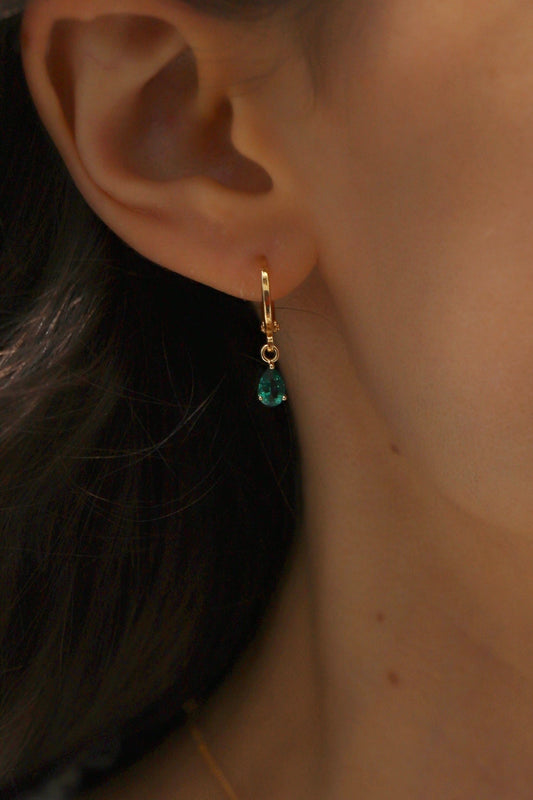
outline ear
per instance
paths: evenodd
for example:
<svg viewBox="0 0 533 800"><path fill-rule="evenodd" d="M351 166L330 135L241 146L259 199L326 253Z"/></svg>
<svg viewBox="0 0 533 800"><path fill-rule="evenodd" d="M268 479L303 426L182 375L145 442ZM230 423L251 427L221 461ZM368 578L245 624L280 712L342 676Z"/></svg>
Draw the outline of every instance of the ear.
<svg viewBox="0 0 533 800"><path fill-rule="evenodd" d="M274 296L283 296L299 285L313 268L316 256L312 228L290 174L290 162L277 145L283 138L276 129L288 122L281 109L290 107L290 100L279 93L301 92L302 69L280 76L287 63L288 37L279 21L242 23L209 16L175 0L32 0L25 14L22 32L22 53L28 84L37 108L80 191L97 214L129 245L156 263L228 293L248 299L259 299L259 262L265 256L269 263Z"/></svg>

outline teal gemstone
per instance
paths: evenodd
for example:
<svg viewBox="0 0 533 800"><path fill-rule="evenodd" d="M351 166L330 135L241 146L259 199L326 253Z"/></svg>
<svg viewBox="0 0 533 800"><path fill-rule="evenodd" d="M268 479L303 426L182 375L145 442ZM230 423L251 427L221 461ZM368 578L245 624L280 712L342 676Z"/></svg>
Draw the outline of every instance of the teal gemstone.
<svg viewBox="0 0 533 800"><path fill-rule="evenodd" d="M279 371L274 369L268 368L263 374L259 382L258 391L258 397L262 404L269 407L275 407L280 405L286 399L286 388L284 380Z"/></svg>

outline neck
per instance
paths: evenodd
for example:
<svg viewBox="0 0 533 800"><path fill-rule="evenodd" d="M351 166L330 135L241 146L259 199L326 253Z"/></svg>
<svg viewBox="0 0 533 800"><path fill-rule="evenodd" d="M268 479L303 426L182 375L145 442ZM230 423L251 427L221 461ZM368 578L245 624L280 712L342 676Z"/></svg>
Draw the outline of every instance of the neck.
<svg viewBox="0 0 533 800"><path fill-rule="evenodd" d="M339 325L317 277L300 294L278 304L280 359L297 423L302 455L305 518L294 562L257 648L236 675L207 726L226 728L227 764L236 776L249 764L241 795L250 796L249 786L262 785L265 797L383 798L448 797L459 789L467 796L530 798L533 779L533 742L529 722L533 705L533 600L529 582L533 567L533 547L525 540L471 518L440 495L406 453L399 452L392 435L363 392ZM278 782L264 789L268 764L284 764L270 779Z"/></svg>

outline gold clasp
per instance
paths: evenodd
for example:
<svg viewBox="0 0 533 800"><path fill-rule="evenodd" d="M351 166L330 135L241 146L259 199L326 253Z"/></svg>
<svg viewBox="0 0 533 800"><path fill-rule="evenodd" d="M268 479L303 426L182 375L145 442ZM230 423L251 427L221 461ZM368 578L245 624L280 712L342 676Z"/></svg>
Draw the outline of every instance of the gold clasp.
<svg viewBox="0 0 533 800"><path fill-rule="evenodd" d="M269 364L270 368L273 369L275 364L279 358L279 351L274 342L273 334L281 329L279 325L274 318L273 305L271 299L268 271L261 269L262 300L263 306L263 321L261 325L261 331L266 335L267 343L262 347L261 355L264 361Z"/></svg>
<svg viewBox="0 0 533 800"><path fill-rule="evenodd" d="M267 271L263 270L261 272L262 291L263 311L263 321L261 327L262 332L266 335L268 344L273 346L273 334L281 329L280 328L279 324L275 321L273 313L273 307L270 294L269 277Z"/></svg>

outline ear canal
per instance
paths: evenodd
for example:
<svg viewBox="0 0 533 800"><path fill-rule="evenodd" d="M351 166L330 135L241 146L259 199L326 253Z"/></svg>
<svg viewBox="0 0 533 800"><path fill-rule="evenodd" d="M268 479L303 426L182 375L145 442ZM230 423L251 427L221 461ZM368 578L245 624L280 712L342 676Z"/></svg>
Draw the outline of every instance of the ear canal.
<svg viewBox="0 0 533 800"><path fill-rule="evenodd" d="M231 137L233 110L227 97L212 96L208 104L200 97L197 66L193 51L177 38L171 26L161 21L127 15L115 14L86 22L64 21L54 27L47 61L50 78L82 160L93 165L100 163L103 173L109 171L149 181L171 181L199 176L210 179L229 189L252 194L266 193L272 189L271 179L264 169L237 151ZM70 61L69 69L65 70L65 57Z"/></svg>

